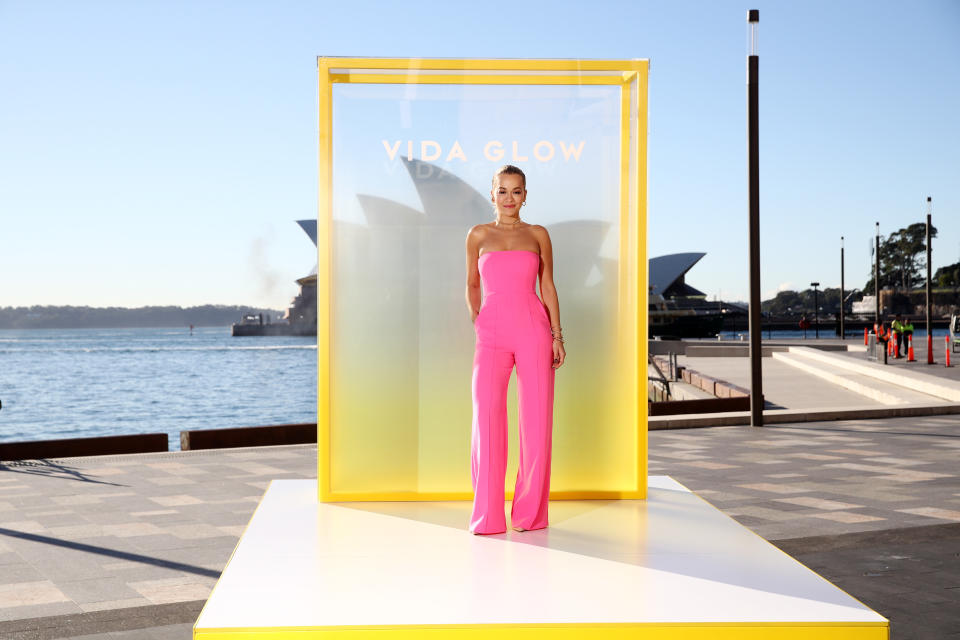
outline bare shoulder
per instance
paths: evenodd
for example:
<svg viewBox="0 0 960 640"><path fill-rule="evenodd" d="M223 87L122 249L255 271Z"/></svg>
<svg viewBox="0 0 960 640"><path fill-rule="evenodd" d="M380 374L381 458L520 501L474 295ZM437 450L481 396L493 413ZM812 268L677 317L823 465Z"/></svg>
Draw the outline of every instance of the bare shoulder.
<svg viewBox="0 0 960 640"><path fill-rule="evenodd" d="M482 223L472 226L469 231L467 235L468 239L477 239L481 238L485 236L489 229L489 223Z"/></svg>
<svg viewBox="0 0 960 640"><path fill-rule="evenodd" d="M483 238L487 235L488 229L487 224L477 224L470 228L467 234L466 240L468 245L472 244L475 245L483 240Z"/></svg>
<svg viewBox="0 0 960 640"><path fill-rule="evenodd" d="M540 241L549 240L549 234L547 230L544 226L536 224L531 224L530 229L531 233Z"/></svg>

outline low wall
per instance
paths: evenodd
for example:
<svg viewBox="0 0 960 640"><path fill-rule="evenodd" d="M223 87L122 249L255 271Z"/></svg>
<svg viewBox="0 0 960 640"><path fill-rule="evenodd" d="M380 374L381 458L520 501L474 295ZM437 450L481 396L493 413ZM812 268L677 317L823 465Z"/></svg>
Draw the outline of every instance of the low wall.
<svg viewBox="0 0 960 640"><path fill-rule="evenodd" d="M649 416L656 416L700 414L707 413L736 412L750 411L749 396L744 397L733 397L702 399L683 400L664 402L649 402Z"/></svg>
<svg viewBox="0 0 960 640"><path fill-rule="evenodd" d="M0 443L0 461L11 461L99 455L111 455L164 452L168 451L168 436L164 433L154 433L150 434L140 434L18 442Z"/></svg>
<svg viewBox="0 0 960 640"><path fill-rule="evenodd" d="M125 435L0 443L0 461L34 460L75 457L165 452L169 450L167 433ZM312 444L317 442L317 423L296 423L277 425L189 431L180 431L181 449L185 451L210 449L301 444Z"/></svg>
<svg viewBox="0 0 960 640"><path fill-rule="evenodd" d="M297 423L280 425L201 430L181 431L180 435L181 449L185 451L224 448L305 444L317 443L317 423Z"/></svg>

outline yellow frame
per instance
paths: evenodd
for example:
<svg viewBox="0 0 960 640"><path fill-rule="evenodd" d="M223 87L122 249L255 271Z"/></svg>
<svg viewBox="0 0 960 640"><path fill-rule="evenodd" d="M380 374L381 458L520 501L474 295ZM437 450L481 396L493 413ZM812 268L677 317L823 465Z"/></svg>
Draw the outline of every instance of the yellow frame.
<svg viewBox="0 0 960 640"><path fill-rule="evenodd" d="M473 500L471 492L334 492L330 485L330 387L332 264L332 84L337 83L369 84L556 85L619 85L621 89L621 150L620 203L621 229L631 229L628 221L635 215L635 238L621 232L619 248L621 271L621 301L635 300L634 306L620 305L620 324L634 331L636 348L634 367L630 367L635 389L633 413L637 427L637 487L622 491L551 491L550 499L646 499L647 487L647 306L646 209L647 97L649 62L645 59L623 60L559 60L318 57L319 134L318 139L318 223L317 332L318 382L317 405L318 449L318 497L321 502L354 501L410 501ZM631 257L635 261L636 291L626 291ZM636 108L635 127L631 128L631 108ZM637 187L632 195L630 188L632 179ZM636 173L630 176L631 163Z"/></svg>

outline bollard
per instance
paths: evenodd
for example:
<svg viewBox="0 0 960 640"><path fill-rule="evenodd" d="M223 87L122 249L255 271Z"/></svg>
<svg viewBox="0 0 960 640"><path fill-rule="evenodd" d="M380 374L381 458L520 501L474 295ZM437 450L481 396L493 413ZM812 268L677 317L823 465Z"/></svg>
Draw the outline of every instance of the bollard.
<svg viewBox="0 0 960 640"><path fill-rule="evenodd" d="M899 359L899 350L900 346L899 341L899 335L895 330L892 334L892 347L893 355L895 359Z"/></svg>
<svg viewBox="0 0 960 640"><path fill-rule="evenodd" d="M868 346L868 330L865 326L864 328L864 345L867 346Z"/></svg>
<svg viewBox="0 0 960 640"><path fill-rule="evenodd" d="M951 356L950 341L950 337L948 334L945 339L946 350L945 363L945 367L951 367Z"/></svg>
<svg viewBox="0 0 960 640"><path fill-rule="evenodd" d="M933 348L932 335L928 328L926 339L927 345L927 364L935 364L933 352Z"/></svg>
<svg viewBox="0 0 960 640"><path fill-rule="evenodd" d="M912 343L912 334L908 336L908 353L907 362L914 362L915 358L914 349Z"/></svg>

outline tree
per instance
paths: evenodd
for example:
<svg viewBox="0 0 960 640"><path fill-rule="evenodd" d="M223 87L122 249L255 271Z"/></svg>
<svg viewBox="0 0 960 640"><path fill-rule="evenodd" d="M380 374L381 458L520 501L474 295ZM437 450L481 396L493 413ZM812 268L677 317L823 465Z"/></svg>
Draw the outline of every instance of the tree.
<svg viewBox="0 0 960 640"><path fill-rule="evenodd" d="M953 264L938 268L932 279L936 286L944 288L951 287L960 287L960 262Z"/></svg>
<svg viewBox="0 0 960 640"><path fill-rule="evenodd" d="M914 223L891 234L882 240L880 248L880 288L899 288L910 290L924 281L925 256L926 246L926 223ZM873 273L862 289L871 294L875 291ZM936 228L931 226L931 238L935 238L937 234Z"/></svg>
<svg viewBox="0 0 960 640"><path fill-rule="evenodd" d="M788 290L778 292L774 299L761 302L761 311L776 316L795 316L805 314L813 316L815 298L813 289L808 289L802 292ZM816 301L820 309L821 317L838 312L840 304L840 288L827 288L817 291Z"/></svg>

